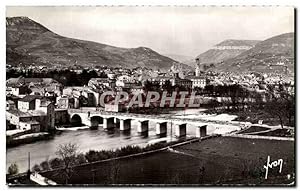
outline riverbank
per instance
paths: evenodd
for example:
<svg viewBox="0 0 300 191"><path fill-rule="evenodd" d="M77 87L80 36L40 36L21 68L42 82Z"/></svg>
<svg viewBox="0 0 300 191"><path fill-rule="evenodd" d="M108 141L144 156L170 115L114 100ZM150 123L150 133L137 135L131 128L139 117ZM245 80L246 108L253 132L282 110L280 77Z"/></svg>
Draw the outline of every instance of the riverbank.
<svg viewBox="0 0 300 191"><path fill-rule="evenodd" d="M272 159L282 158L285 162L282 169L282 173L278 173L278 170L274 169L270 170L269 176L273 183L279 184L293 181L281 178L295 173L294 146L292 141L261 140L245 139L231 137L217 137L201 141L197 141L170 147L173 149L166 149L144 155L138 155L130 157L119 158L116 160L107 160L79 166L74 169L76 173L71 178L68 183L73 184L81 185L85 184L108 185L114 184L133 185L177 185L179 184L188 186L209 184L214 185L222 183L226 185L226 182L234 182L237 184L251 178L253 184L266 185L271 181L264 179L263 165L265 164L268 155L272 156ZM60 184L64 184L64 178L59 174L54 171L42 173L42 175L51 179Z"/></svg>
<svg viewBox="0 0 300 191"><path fill-rule="evenodd" d="M134 145L130 145L125 147L118 148L114 150L91 150L85 153L80 153L75 160L77 165L75 166L83 166L101 162L108 160L116 160L122 158L129 158L134 156L145 155L165 150L170 147L186 144L199 141L199 138L182 138L180 139L176 139L171 142L164 141L155 143L149 144L143 147ZM43 170L45 171L58 169L63 166L63 161L58 158L53 158L40 163L49 163L46 169L42 167L37 164L34 164L33 171L37 171ZM208 136L205 138L201 138L204 139L215 137L213 136ZM54 166L50 163L55 160Z"/></svg>
<svg viewBox="0 0 300 191"><path fill-rule="evenodd" d="M87 126L77 127L73 127L69 126L71 127L61 127L54 129L56 130L50 133L46 132L39 132L35 133L30 130L25 131L23 130L11 130L6 133L6 142L7 148L10 148L18 146L24 144L34 143L38 141L48 140L54 138L55 135L59 135L60 134L64 131L76 131L80 130L91 129Z"/></svg>
<svg viewBox="0 0 300 191"><path fill-rule="evenodd" d="M120 159L129 158L137 156L141 156L146 155L165 150L170 146L175 145L180 145L189 143L199 141L199 139L183 139L170 142L165 142L161 143L149 144L145 147L133 146L129 146L114 150L88 151L90 152L83 154L85 155L80 154L76 160L78 159L81 161L74 168L91 165L92 164L102 163L107 161L111 161ZM38 165L34 165L32 172L38 172L43 174L46 173L51 173L55 172L60 171L61 165L58 163L63 162L59 159L55 158L51 161L55 161L56 167L52 166L50 159L50 164L48 160L41 163L49 163L48 167L53 169L44 169ZM29 184L28 180L26 179L27 173L22 173L15 175L7 175L7 182L12 186L17 186L25 182ZM15 180L21 181L16 183ZM86 160L82 160L83 156Z"/></svg>
<svg viewBox="0 0 300 191"><path fill-rule="evenodd" d="M208 115L214 115L227 114L232 116L236 116L236 118L232 120L234 121L245 122L249 122L255 124L259 122L260 121L262 121L262 123L270 126L274 126L281 125L279 118L269 114L269 113L263 110L256 109L250 110L244 110L246 111L240 110L228 110L224 109L220 110L209 109L202 112L206 113ZM288 125L286 121L284 124L284 125Z"/></svg>
<svg viewBox="0 0 300 191"><path fill-rule="evenodd" d="M73 127L70 126L66 127L57 127L56 130L61 131L73 131L82 130L89 129L91 128L87 126Z"/></svg>
<svg viewBox="0 0 300 191"><path fill-rule="evenodd" d="M32 143L43 140L48 140L53 138L54 136L54 134L49 133L45 132L41 132L39 133L34 133L26 134L16 137L11 137L7 136L6 139L6 147L9 148L19 146L19 145Z"/></svg>
<svg viewBox="0 0 300 191"><path fill-rule="evenodd" d="M7 169L11 164L16 163L19 168L19 172L25 172L28 168L28 162L27 158L29 151L31 154L31 164L39 164L47 159L55 158L56 156L55 152L58 145L68 143L77 143L79 146L79 150L84 153L90 150L113 150L130 145L135 145L143 147L149 143L154 143L162 141L168 142L168 138L175 134L174 123L168 122L167 125L167 133L166 140L158 139L162 136L157 136L155 127L156 123L153 121L149 121L149 130L146 136L137 132L138 124L134 119L131 123L131 130L127 132L123 132L116 128L108 131L102 128L101 127L95 130L86 129L76 130L66 129L62 131L58 131L53 138L32 142L29 144L23 144L16 147L12 147L8 148L6 153L7 159L6 158ZM200 122L198 124L199 118L195 116L195 122L189 123L187 124L186 133L187 138L196 136L194 135L199 125L204 125L208 124L207 129L207 135L218 133L222 134L234 131L238 131L243 123L235 121L220 121L216 123L215 121L211 122L209 120ZM177 111L168 115L172 116L183 115L187 116L191 115L202 115L203 111L202 109L188 109L184 111ZM176 120L175 117L173 122L178 121L186 121L183 119Z"/></svg>

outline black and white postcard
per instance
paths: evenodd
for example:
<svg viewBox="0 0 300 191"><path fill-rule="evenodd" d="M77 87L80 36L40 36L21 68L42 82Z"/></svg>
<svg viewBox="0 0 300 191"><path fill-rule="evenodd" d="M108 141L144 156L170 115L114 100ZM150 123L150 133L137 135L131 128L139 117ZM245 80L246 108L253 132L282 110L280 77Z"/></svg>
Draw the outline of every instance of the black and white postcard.
<svg viewBox="0 0 300 191"><path fill-rule="evenodd" d="M6 183L10 186L167 186L283 186L296 187L295 86L295 8L290 6L6 6L6 15Z"/></svg>

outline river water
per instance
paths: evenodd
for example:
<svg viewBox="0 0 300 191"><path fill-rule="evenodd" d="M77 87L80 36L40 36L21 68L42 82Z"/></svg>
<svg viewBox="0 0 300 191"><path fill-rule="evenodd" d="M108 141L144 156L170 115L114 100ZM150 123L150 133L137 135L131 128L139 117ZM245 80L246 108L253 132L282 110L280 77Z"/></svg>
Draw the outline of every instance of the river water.
<svg viewBox="0 0 300 191"><path fill-rule="evenodd" d="M84 129L75 131L67 130L63 131L60 135L56 135L53 139L35 142L35 143L21 145L16 147L10 148L7 149L7 156L6 163L8 168L10 164L17 163L19 168L19 172L25 172L28 168L28 152L30 152L30 159L31 167L35 164L40 164L42 161L56 157L55 154L58 145L71 142L77 144L81 152L86 152L90 150L109 150L119 148L123 146L130 145L135 145L144 146L148 144L148 142L154 140L158 138L155 132L155 122L149 122L149 131L148 136L140 135L137 131L137 121L133 120L131 123L131 128L130 132L125 133L121 132L116 128L111 131L107 131L102 128L101 124L97 130ZM196 126L188 124L187 127L187 136L195 136ZM202 111L201 109L198 110L193 109L184 111L184 115L188 116L190 115L194 115ZM174 136L174 131L173 124L168 123L167 130L167 134L168 138L172 133ZM210 127L207 129L207 133L210 134L214 132L214 127ZM183 111L177 111L173 113L176 115L181 115Z"/></svg>

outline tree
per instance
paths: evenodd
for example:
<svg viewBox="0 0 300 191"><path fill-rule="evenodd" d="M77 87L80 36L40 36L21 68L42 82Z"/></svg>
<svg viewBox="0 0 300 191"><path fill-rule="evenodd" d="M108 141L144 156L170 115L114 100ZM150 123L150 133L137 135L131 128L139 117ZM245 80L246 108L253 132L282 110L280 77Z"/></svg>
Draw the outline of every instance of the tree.
<svg viewBox="0 0 300 191"><path fill-rule="evenodd" d="M77 155L76 160L76 164L83 164L87 162L87 160L84 154L81 153Z"/></svg>
<svg viewBox="0 0 300 191"><path fill-rule="evenodd" d="M119 162L117 160L113 160L111 163L109 170L110 169L108 176L109 180L109 184L115 184L119 183L120 177L120 168L121 170Z"/></svg>
<svg viewBox="0 0 300 191"><path fill-rule="evenodd" d="M205 173L205 167L203 166L200 167L199 165L198 170L198 184L203 184L204 183Z"/></svg>
<svg viewBox="0 0 300 191"><path fill-rule="evenodd" d="M147 81L144 82L144 88L143 88L145 92L152 91L157 91L159 88L159 84L155 83L152 82L147 80Z"/></svg>
<svg viewBox="0 0 300 191"><path fill-rule="evenodd" d="M63 174L65 177L65 183L67 184L74 172L74 165L76 165L76 158L78 154L78 145L72 143L68 143L66 144L60 144L57 149L56 154L62 161L62 170Z"/></svg>
<svg viewBox="0 0 300 191"><path fill-rule="evenodd" d="M56 169L62 167L62 163L63 163L61 159L57 158L54 158L49 161L50 166L52 169Z"/></svg>
<svg viewBox="0 0 300 191"><path fill-rule="evenodd" d="M48 160L44 161L40 164L40 166L42 169L43 170L50 170L50 166Z"/></svg>
<svg viewBox="0 0 300 191"><path fill-rule="evenodd" d="M32 167L32 171L35 172L40 172L41 170L41 169L40 165L36 164Z"/></svg>
<svg viewBox="0 0 300 191"><path fill-rule="evenodd" d="M216 87L212 85L207 85L206 87L205 85L204 91L206 92L207 96L214 96L215 95Z"/></svg>
<svg viewBox="0 0 300 191"><path fill-rule="evenodd" d="M276 116L279 119L282 129L286 119L287 121L288 119L288 124L292 126L293 126L292 119L294 115L295 111L294 107L294 103L291 99L287 98L279 97L275 97L277 98L274 98L269 102L266 104L266 111L272 115Z"/></svg>
<svg viewBox="0 0 300 191"><path fill-rule="evenodd" d="M246 104L248 108L249 104L249 101L250 93L247 89L240 87L240 94L239 105L241 105L243 110L245 110L245 106Z"/></svg>
<svg viewBox="0 0 300 191"><path fill-rule="evenodd" d="M278 117L282 129L284 125L286 120L287 120L289 126L294 126L295 110L295 98L293 94L289 94L288 92L281 88L280 87L279 91L271 88L270 87L268 92L270 96L270 100L266 103L266 111L270 114L274 116Z"/></svg>
<svg viewBox="0 0 300 191"><path fill-rule="evenodd" d="M9 175L13 175L18 174L19 171L18 166L16 163L14 163L10 165L8 169L8 173Z"/></svg>
<svg viewBox="0 0 300 191"><path fill-rule="evenodd" d="M85 155L86 158L88 162L93 162L99 160L98 155L98 153L97 152L93 150L89 150Z"/></svg>
<svg viewBox="0 0 300 191"><path fill-rule="evenodd" d="M237 105L239 98L239 93L240 87L237 85L231 85L229 86L228 87L228 93L227 91L229 98L230 96L230 106L231 106L233 110L237 109Z"/></svg>
<svg viewBox="0 0 300 191"><path fill-rule="evenodd" d="M173 90L174 89L171 82L169 81L171 80L166 80L164 84L162 85L162 89L168 91L166 92L171 93Z"/></svg>

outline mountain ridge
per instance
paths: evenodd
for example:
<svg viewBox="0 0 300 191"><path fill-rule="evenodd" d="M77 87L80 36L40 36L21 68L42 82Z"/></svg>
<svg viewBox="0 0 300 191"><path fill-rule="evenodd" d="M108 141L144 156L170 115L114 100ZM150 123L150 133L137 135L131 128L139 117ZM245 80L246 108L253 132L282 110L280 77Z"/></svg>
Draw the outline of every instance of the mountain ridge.
<svg viewBox="0 0 300 191"><path fill-rule="evenodd" d="M178 62L172 59L162 55L147 47L127 48L122 48L95 42L65 37L57 34L40 24L27 17L6 17L6 33L7 63L14 65L18 65L20 63L27 63L39 65L61 65L68 66L76 64L84 66L95 66L128 67L128 68L143 67L160 70L169 70L173 64L178 65L182 65ZM187 65L183 65L184 68L189 68Z"/></svg>
<svg viewBox="0 0 300 191"><path fill-rule="evenodd" d="M250 40L234 39L227 39L213 46L256 46L254 45L258 43L259 42L261 41L259 40Z"/></svg>
<svg viewBox="0 0 300 191"><path fill-rule="evenodd" d="M174 60L184 63L185 62L193 59L193 58L192 56L188 56L179 54L163 54L166 56L173 59Z"/></svg>
<svg viewBox="0 0 300 191"><path fill-rule="evenodd" d="M252 48L255 44L259 42L260 41L254 40L245 40L231 39L227 39L215 45L210 49L202 53L195 58L199 59L201 63L208 64L212 64L216 65L221 62L228 59L233 58L237 56L248 49Z"/></svg>
<svg viewBox="0 0 300 191"><path fill-rule="evenodd" d="M248 50L233 58L227 60L219 66L218 70L223 71L228 71L228 67L232 70L241 71L257 71L269 73L274 71L287 70L286 72L294 73L294 33L292 32L290 33L286 33L274 36L267 39L258 43L252 48ZM276 66L282 66L282 68Z"/></svg>

